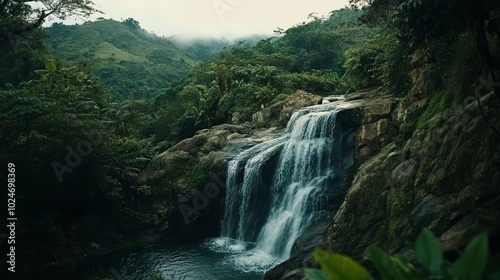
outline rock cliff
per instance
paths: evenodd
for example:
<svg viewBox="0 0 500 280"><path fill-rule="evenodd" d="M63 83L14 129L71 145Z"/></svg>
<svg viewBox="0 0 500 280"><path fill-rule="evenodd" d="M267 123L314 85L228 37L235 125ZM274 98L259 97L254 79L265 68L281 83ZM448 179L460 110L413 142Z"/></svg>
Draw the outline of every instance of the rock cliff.
<svg viewBox="0 0 500 280"><path fill-rule="evenodd" d="M367 255L367 246L376 244L391 253L398 253L413 257L408 254L409 240L414 240L421 229L428 228L440 238L444 252L452 256L452 251L463 246L479 233L488 232L494 250L498 250L498 239L500 231L500 191L498 187L500 180L500 136L491 128L500 126L500 99L491 92L481 98L480 104L487 104L482 109L476 100L470 100L462 106L438 113L426 122L417 125L409 139L393 138L397 129L412 121L405 119L412 106L405 110L401 103L391 112L388 107L384 116L393 116L362 125L358 132L357 159L359 164L342 205L324 233L318 247L350 256L370 267ZM303 279L301 267L314 267L315 263L308 252L296 256L267 273L265 279ZM364 111L368 116L360 119L370 120L370 109ZM378 130L385 127L387 132L379 136Z"/></svg>
<svg viewBox="0 0 500 280"><path fill-rule="evenodd" d="M391 143L379 153L362 164L358 170L344 202L321 242L323 248L360 258L365 257L366 246L376 243L393 253L406 249L406 240L414 240L419 231L424 228L429 228L441 239L443 248L446 251L461 247L475 235L481 232L487 232L494 236L498 235L500 213L498 206L500 199L498 184L500 180L500 168L498 159L499 137L488 125L481 113L477 102L473 102L458 109L441 112L415 130L412 137L404 143ZM492 94L483 97L482 103L489 106L486 117L492 123L499 125L498 110L498 99Z"/></svg>

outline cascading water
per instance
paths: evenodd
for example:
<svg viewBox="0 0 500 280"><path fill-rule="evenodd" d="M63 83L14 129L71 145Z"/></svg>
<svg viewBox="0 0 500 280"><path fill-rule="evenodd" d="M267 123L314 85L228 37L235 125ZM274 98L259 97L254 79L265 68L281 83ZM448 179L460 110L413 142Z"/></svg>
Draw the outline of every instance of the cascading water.
<svg viewBox="0 0 500 280"><path fill-rule="evenodd" d="M346 176L346 170L352 163L352 153L344 150L345 142L352 141L347 138L336 120L337 113L340 109L338 105L330 104L310 107L296 112L289 122L286 133L279 138L259 144L243 152L228 164L228 188L226 193L225 214L222 223L222 238L212 240L211 247L216 250L234 253L228 261L244 270L253 271L264 271L289 258L295 242L305 229L321 217L327 217L331 212L331 197L343 191L343 186Z"/></svg>
<svg viewBox="0 0 500 280"><path fill-rule="evenodd" d="M228 177L227 186L235 186L228 188L226 196L226 209L224 219L222 226L222 235L244 241L254 241L258 233L257 231L248 229L261 228L264 216L266 215L270 201L268 201L271 192L264 182L263 175L266 163L275 155L286 141L286 137L281 137L256 146L242 153L235 159L229 162L228 167Z"/></svg>

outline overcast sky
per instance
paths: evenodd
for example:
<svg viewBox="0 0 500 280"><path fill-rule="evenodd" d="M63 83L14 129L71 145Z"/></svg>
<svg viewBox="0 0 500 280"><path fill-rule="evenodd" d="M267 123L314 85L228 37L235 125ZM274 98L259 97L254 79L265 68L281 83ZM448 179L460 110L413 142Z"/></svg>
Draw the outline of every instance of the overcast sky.
<svg viewBox="0 0 500 280"><path fill-rule="evenodd" d="M271 34L276 27L280 27L286 29L298 23L305 21L310 13L316 12L320 15L328 15L331 11L345 7L349 0L209 0L93 0L105 15L94 15L94 19L100 16L117 20L125 19L130 17L138 20L143 28L162 36L167 36L183 34L225 36L229 37L256 34Z"/></svg>

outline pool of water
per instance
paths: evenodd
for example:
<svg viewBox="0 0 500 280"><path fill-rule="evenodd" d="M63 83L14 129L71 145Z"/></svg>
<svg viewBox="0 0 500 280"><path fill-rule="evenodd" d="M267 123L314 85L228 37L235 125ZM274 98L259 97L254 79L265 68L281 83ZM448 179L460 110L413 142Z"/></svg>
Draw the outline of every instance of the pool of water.
<svg viewBox="0 0 500 280"><path fill-rule="evenodd" d="M161 275L168 280L262 280L265 272L282 261L275 259L256 249L253 244L242 242L227 238L211 238L199 243L190 244L157 246L140 250L108 256L99 261L100 270L105 270L112 273L116 279L125 280L139 279L144 280L152 279L156 275Z"/></svg>

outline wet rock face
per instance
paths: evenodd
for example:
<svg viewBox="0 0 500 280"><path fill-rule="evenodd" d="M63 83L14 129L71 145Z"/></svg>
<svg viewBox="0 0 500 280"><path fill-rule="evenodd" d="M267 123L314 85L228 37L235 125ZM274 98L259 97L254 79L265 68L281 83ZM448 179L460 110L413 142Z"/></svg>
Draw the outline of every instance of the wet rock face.
<svg viewBox="0 0 500 280"><path fill-rule="evenodd" d="M407 240L413 240L421 228L427 227L440 237L445 250L461 246L480 231L492 232L500 229L499 193L500 171L498 160L500 138L491 131L481 115L477 104L471 103L462 110L442 112L417 129L406 143L396 145L393 141L398 132L398 125L405 119L404 110L397 101L390 97L371 92L347 97L342 111L338 113L337 117L345 132L355 134L355 168L348 182L349 188L345 199L333 219L329 219L327 228L319 226L301 236L296 244L296 256L266 273L266 279L299 279L302 275L298 269L315 266L309 254L321 238L319 247L351 256L359 260L365 257L367 245L376 244L391 252L401 251L405 248ZM223 125L200 131L192 138L182 141L153 160L149 168L141 174L139 184L151 185L156 200L152 204L152 213L157 213L157 222L152 234L170 235L174 229L177 235L188 237L194 234L218 233L224 194L224 188L203 209L195 209L198 213L192 224L187 225L177 203L192 202L200 192L204 196L204 184L214 180L208 175L224 169L226 162L245 149L278 136L281 132L273 130L257 130L250 125ZM300 92L297 98L268 111L269 116L261 115L262 119L288 120L287 108L293 108L299 104L316 104L320 99ZM500 122L494 101L488 99L489 108L486 113L492 123L500 128Z"/></svg>
<svg viewBox="0 0 500 280"><path fill-rule="evenodd" d="M399 124L405 119L405 108L394 102L390 116L383 106L375 106L363 112L358 105L342 112L344 126L358 130L356 155L359 166L344 201L325 233L318 247L327 250L347 255L361 261L367 257L367 247L375 243L390 253L404 253L407 249L407 240L414 240L422 228L428 228L439 237L444 251L452 251L463 246L481 232L493 233L493 242L497 242L500 229L500 213L498 206L500 202L500 191L497 186L500 181L499 151L500 138L489 126L482 115L477 102L466 104L463 108L441 112L415 130L412 137L405 143L391 143L394 129L383 130L381 122ZM300 254L265 274L267 279L284 279L284 275L300 266L313 267L315 262L304 262L309 254ZM500 127L500 100L491 95L482 98L482 103L489 105L485 108L485 115L494 126ZM380 145L374 149L366 150L365 146L373 146L372 139ZM356 95L353 102L363 99Z"/></svg>
<svg viewBox="0 0 500 280"><path fill-rule="evenodd" d="M375 90L362 93L355 93L346 97L346 102L354 105L339 113L339 115L344 126L345 130L356 129L356 140L355 157L358 162L361 163L379 152L385 146L389 144L398 133L399 129L398 125L399 119L401 113L397 111L399 102L395 100L391 97L386 95L381 95Z"/></svg>
<svg viewBox="0 0 500 280"><path fill-rule="evenodd" d="M482 116L477 104L472 103L454 111L441 112L415 130L412 137L405 143L399 145L389 144L363 163L358 170L344 202L320 243L320 247L362 260L366 255L367 246L377 244L391 253L400 252L407 246L405 242L414 239L422 228L429 228L440 238L444 251L460 248L480 232L496 233L500 230L498 203L500 199L500 191L497 186L500 181L500 168L497 163L497 147L500 142L500 137L494 133ZM488 100L485 114L491 123L500 128L500 100L496 101L487 96L483 100Z"/></svg>

